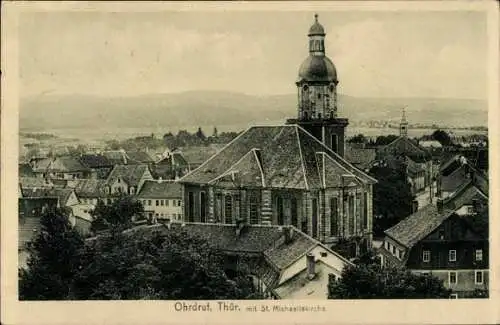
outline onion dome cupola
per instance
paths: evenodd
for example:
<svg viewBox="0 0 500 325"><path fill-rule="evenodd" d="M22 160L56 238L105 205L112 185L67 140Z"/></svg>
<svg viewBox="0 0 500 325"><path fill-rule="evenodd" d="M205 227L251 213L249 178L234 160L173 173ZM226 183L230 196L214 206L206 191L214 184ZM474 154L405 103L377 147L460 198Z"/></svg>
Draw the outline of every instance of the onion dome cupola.
<svg viewBox="0 0 500 325"><path fill-rule="evenodd" d="M319 23L317 13L314 24L310 27L308 34L309 42L309 56L304 60L299 69L297 85L298 89L299 107L299 118L303 118L307 119L314 118L328 117L335 118L337 113L337 95L336 88L338 83L337 76L337 72L334 64L325 54L325 38L326 34L323 26Z"/></svg>

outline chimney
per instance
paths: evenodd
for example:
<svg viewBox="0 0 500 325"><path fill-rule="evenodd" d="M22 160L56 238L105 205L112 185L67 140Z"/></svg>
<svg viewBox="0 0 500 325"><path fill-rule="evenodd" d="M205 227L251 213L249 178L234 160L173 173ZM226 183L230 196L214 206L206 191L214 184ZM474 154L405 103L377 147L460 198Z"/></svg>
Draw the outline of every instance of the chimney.
<svg viewBox="0 0 500 325"><path fill-rule="evenodd" d="M293 238L293 228L290 226L284 228L285 244L290 244L292 242Z"/></svg>
<svg viewBox="0 0 500 325"><path fill-rule="evenodd" d="M163 180L162 177L159 177L158 179L158 183L162 183Z"/></svg>
<svg viewBox="0 0 500 325"><path fill-rule="evenodd" d="M441 198L437 200L437 208L439 213L441 213L443 210L443 198L442 200Z"/></svg>
<svg viewBox="0 0 500 325"><path fill-rule="evenodd" d="M418 200L413 200L412 203L412 213L418 212L417 211L419 207L419 205Z"/></svg>
<svg viewBox="0 0 500 325"><path fill-rule="evenodd" d="M315 258L313 254L312 253L308 253L306 256L307 266L307 277L310 281L311 280L315 277Z"/></svg>

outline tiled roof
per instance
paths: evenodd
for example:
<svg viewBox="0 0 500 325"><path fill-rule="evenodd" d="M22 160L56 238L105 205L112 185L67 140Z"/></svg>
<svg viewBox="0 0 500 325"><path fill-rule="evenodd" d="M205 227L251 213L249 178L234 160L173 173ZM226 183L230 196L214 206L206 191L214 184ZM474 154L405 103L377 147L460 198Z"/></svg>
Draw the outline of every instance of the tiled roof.
<svg viewBox="0 0 500 325"><path fill-rule="evenodd" d="M346 160L362 169L368 168L371 163L376 159L376 148L359 148L353 147L350 145L346 146L345 156Z"/></svg>
<svg viewBox="0 0 500 325"><path fill-rule="evenodd" d="M182 178L180 182L207 184L226 175L234 174L242 186L258 186L305 189L337 186L336 180L342 175L350 175L365 183L375 183L375 180L353 166L300 127L295 125L287 125L283 126L255 126L242 133L198 168Z"/></svg>
<svg viewBox="0 0 500 325"><path fill-rule="evenodd" d="M139 151L129 151L126 153L128 160L128 164L137 163L152 163L154 162L154 158L150 156L147 152Z"/></svg>
<svg viewBox="0 0 500 325"><path fill-rule="evenodd" d="M112 167L113 165L114 164L103 155L97 154L86 154L79 157L80 162L85 166L89 168L95 168Z"/></svg>
<svg viewBox="0 0 500 325"><path fill-rule="evenodd" d="M161 198L182 198L182 184L174 182L164 181L145 181L140 191L137 196L139 198L154 198L152 199Z"/></svg>
<svg viewBox="0 0 500 325"><path fill-rule="evenodd" d="M387 235L408 248L410 248L433 231L445 220L455 212L452 210L443 210L443 212L439 212L437 206L433 204L429 204L401 221L399 223L385 231L386 236Z"/></svg>
<svg viewBox="0 0 500 325"><path fill-rule="evenodd" d="M116 165L111 172L107 180L109 184L114 183L119 177L123 180L130 186L138 187L140 181L144 174L148 171L149 167L146 165Z"/></svg>
<svg viewBox="0 0 500 325"><path fill-rule="evenodd" d="M383 263L386 266L398 267L399 268L404 266L405 262L404 260L402 261L400 260L392 254L382 245L382 246L376 249L376 253L382 255L384 260Z"/></svg>
<svg viewBox="0 0 500 325"><path fill-rule="evenodd" d="M43 189L35 188L27 188L23 190L23 198L56 198L59 200L59 204L62 206L66 205L67 202L73 191L72 189L62 188L41 188Z"/></svg>
<svg viewBox="0 0 500 325"><path fill-rule="evenodd" d="M453 209L455 211L463 206L472 204L472 200L476 198L480 199L484 202L488 202L488 192L484 192L471 180L466 182L447 198L443 202L444 206L449 209Z"/></svg>
<svg viewBox="0 0 500 325"><path fill-rule="evenodd" d="M106 180L96 179L86 179L82 180L76 185L75 190L76 195L80 198L95 198L104 196L105 192Z"/></svg>
<svg viewBox="0 0 500 325"><path fill-rule="evenodd" d="M20 182L22 189L29 188L48 188L53 187L53 185L50 181L43 178L37 177L20 177L19 180L19 184Z"/></svg>
<svg viewBox="0 0 500 325"><path fill-rule="evenodd" d="M30 164L26 163L20 163L18 166L18 173L19 177L33 177L36 175L32 168Z"/></svg>
<svg viewBox="0 0 500 325"><path fill-rule="evenodd" d="M42 158L40 159L38 158L30 160L34 163L33 171L38 172L46 172L52 161L52 159L50 158Z"/></svg>
<svg viewBox="0 0 500 325"><path fill-rule="evenodd" d="M420 162L430 158L431 156L429 151L421 147L413 140L409 138L400 136L392 142L378 149L379 152L386 154L403 154L413 157L411 158Z"/></svg>
<svg viewBox="0 0 500 325"><path fill-rule="evenodd" d="M69 156L61 156L52 161L48 167L47 170L53 172L73 172L88 171L88 168L82 165L82 163L77 159L73 157Z"/></svg>
<svg viewBox="0 0 500 325"><path fill-rule="evenodd" d="M218 149L210 146L205 147L191 147L183 148L181 152L184 158L192 169L196 168L218 152Z"/></svg>
<svg viewBox="0 0 500 325"><path fill-rule="evenodd" d="M116 151L104 151L102 154L104 157L114 165L121 164L126 164L127 162L126 154L124 151L118 150Z"/></svg>

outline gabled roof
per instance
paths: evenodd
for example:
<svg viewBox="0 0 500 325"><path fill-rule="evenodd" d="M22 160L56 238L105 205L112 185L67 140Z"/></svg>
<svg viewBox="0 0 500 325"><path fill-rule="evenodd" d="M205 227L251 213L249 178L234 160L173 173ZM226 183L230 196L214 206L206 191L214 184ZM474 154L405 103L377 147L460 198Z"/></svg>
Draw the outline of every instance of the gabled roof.
<svg viewBox="0 0 500 325"><path fill-rule="evenodd" d="M128 160L128 164L137 163L152 163L154 162L154 158L150 156L147 152L139 151L128 151L126 153Z"/></svg>
<svg viewBox="0 0 500 325"><path fill-rule="evenodd" d="M345 159L354 165L364 169L369 167L372 162L376 160L376 148L357 148L347 144L345 154Z"/></svg>
<svg viewBox="0 0 500 325"><path fill-rule="evenodd" d="M43 189L35 188L27 188L23 190L23 198L37 199L42 198L57 198L61 206L65 206L70 196L75 192L71 189L59 188L41 188Z"/></svg>
<svg viewBox="0 0 500 325"><path fill-rule="evenodd" d="M438 226L455 212L452 210L444 209L442 212L438 211L437 205L429 204L401 221L399 223L385 231L385 234L398 242L408 248L412 247L417 243L428 235L438 227Z"/></svg>
<svg viewBox="0 0 500 325"><path fill-rule="evenodd" d="M126 154L124 150L116 150L114 151L105 151L101 154L109 161L114 165L122 164L126 164L127 163L127 159Z"/></svg>
<svg viewBox="0 0 500 325"><path fill-rule="evenodd" d="M182 184L174 182L164 181L158 181L145 181L140 191L137 195L138 198L150 198L154 199L159 198L157 199L172 198L182 198Z"/></svg>
<svg viewBox="0 0 500 325"><path fill-rule="evenodd" d="M305 189L337 186L335 181L339 175L352 175L362 182L374 184L376 180L356 168L323 144L298 125L285 125L283 126L254 126L243 132L199 167L181 179L179 182L207 184L219 178L237 171L241 173L246 169L247 174L240 178L241 186L254 186L259 183L265 184L265 187L271 187ZM258 176L263 177L263 180L257 181ZM327 164L329 168L323 168L323 164ZM326 185L323 180L327 180Z"/></svg>
<svg viewBox="0 0 500 325"><path fill-rule="evenodd" d="M448 197L443 201L444 206L449 209L453 209L455 211L463 206L472 204L472 199L480 199L484 202L488 202L488 192L487 187L482 186L477 183L474 179L471 179L466 182Z"/></svg>
<svg viewBox="0 0 500 325"><path fill-rule="evenodd" d="M404 153L408 156L412 156L413 159L416 159L420 157L429 158L431 155L429 151L421 147L413 140L407 137L400 136L390 143L378 149L380 152L398 154Z"/></svg>
<svg viewBox="0 0 500 325"><path fill-rule="evenodd" d="M48 171L53 172L75 172L88 171L88 168L82 165L82 163L77 159L73 157L69 156L63 156L55 158L52 162L51 160L51 162L47 169Z"/></svg>
<svg viewBox="0 0 500 325"><path fill-rule="evenodd" d="M19 181L20 184L23 189L28 188L48 188L53 187L53 185L51 181L47 179L38 177L21 177L20 176Z"/></svg>
<svg viewBox="0 0 500 325"><path fill-rule="evenodd" d="M88 168L97 168L112 167L113 165L114 164L103 155L99 154L86 154L81 156L80 155L79 159L82 164Z"/></svg>
<svg viewBox="0 0 500 325"><path fill-rule="evenodd" d="M52 161L52 159L50 158L34 158L29 161L34 164L33 171L36 172L46 172Z"/></svg>
<svg viewBox="0 0 500 325"><path fill-rule="evenodd" d="M82 180L76 185L75 190L76 195L80 198L96 198L104 196L105 192L106 180L96 179L86 179Z"/></svg>
<svg viewBox="0 0 500 325"><path fill-rule="evenodd" d="M116 165L111 172L108 177L107 181L108 185L113 183L119 178L126 182L130 186L137 187L141 179L144 175L150 168L146 165Z"/></svg>

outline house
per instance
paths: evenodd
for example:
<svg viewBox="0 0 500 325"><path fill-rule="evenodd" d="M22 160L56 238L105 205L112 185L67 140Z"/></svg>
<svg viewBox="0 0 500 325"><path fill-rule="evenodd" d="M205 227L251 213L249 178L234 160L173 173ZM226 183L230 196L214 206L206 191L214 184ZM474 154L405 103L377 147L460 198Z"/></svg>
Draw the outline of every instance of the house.
<svg viewBox="0 0 500 325"><path fill-rule="evenodd" d="M414 213L386 231L383 245L379 250L383 265L389 265L406 268L417 274L431 274L443 280L444 285L452 290L452 298L463 298L472 297L477 290L483 291L488 290L489 261L488 226L488 198L487 185L478 177L462 184L461 188L444 200L440 199L437 203L426 206Z"/></svg>
<svg viewBox="0 0 500 325"><path fill-rule="evenodd" d="M159 180L149 180L144 182L144 183L136 197L143 205L146 214L151 220L158 219L162 219L175 220L179 221L183 220L183 214L184 210L183 205L183 200L182 185L176 182Z"/></svg>
<svg viewBox="0 0 500 325"><path fill-rule="evenodd" d="M46 157L42 158L38 157L37 157L30 159L29 163L32 168L33 172L35 173L36 177L39 177L44 178L48 176L47 170L52 161L52 158L48 158Z"/></svg>
<svg viewBox="0 0 500 325"><path fill-rule="evenodd" d="M155 160L148 152L144 151L128 151L126 152L127 158L127 164L150 164L154 163Z"/></svg>
<svg viewBox="0 0 500 325"><path fill-rule="evenodd" d="M22 188L23 199L25 204L22 210L29 213L25 213L26 216L31 215L29 212L30 209L26 209L27 206L30 206L28 202L36 202L36 200L50 198L56 199L57 204L56 208L69 207L79 203L79 201L73 189L65 188Z"/></svg>
<svg viewBox="0 0 500 325"><path fill-rule="evenodd" d="M109 160L104 155L98 154L84 154L79 157L79 160L83 166L87 167L90 171L90 178L106 179L113 167L113 163Z"/></svg>
<svg viewBox="0 0 500 325"><path fill-rule="evenodd" d="M92 204L78 204L73 206L72 205L69 215L69 219L70 223L77 232L81 235L85 237L89 236L91 233L91 225L93 218L90 212L96 207Z"/></svg>
<svg viewBox="0 0 500 325"><path fill-rule="evenodd" d="M179 178L183 176L189 172L189 164L180 151L176 151L172 152L169 152L152 166L152 172L155 179L161 178L174 180Z"/></svg>
<svg viewBox="0 0 500 325"><path fill-rule="evenodd" d="M408 138L408 123L405 116L405 112L403 109L403 115L399 126L400 133L399 137L387 145L378 148L377 153L377 159L381 160L385 160L397 157L404 157L408 164L413 165L407 169L407 175L410 180L411 178L414 184L419 184L420 172L423 169L425 173L424 182L424 187L414 185L416 193L417 192L433 183L433 168L432 155L430 151L421 147L415 140Z"/></svg>
<svg viewBox="0 0 500 325"><path fill-rule="evenodd" d="M33 177L19 177L19 183L21 188L25 189L42 188L52 188L54 187L54 183L49 179L45 178Z"/></svg>
<svg viewBox="0 0 500 325"><path fill-rule="evenodd" d="M47 166L41 171L44 177L48 177L56 179L75 179L88 178L90 175L90 169L86 167L76 158L69 156L59 156L51 159ZM40 165L36 168L39 169Z"/></svg>
<svg viewBox="0 0 500 325"><path fill-rule="evenodd" d="M334 242L341 238L360 236L366 238L367 244L371 244L372 214L372 186L376 181L350 164L298 125L286 125L282 126L258 126L252 127L242 133L225 147L198 168L179 180L184 185L185 221L234 224L239 217L252 224L292 225L315 238L325 242Z"/></svg>
<svg viewBox="0 0 500 325"><path fill-rule="evenodd" d="M328 282L330 278L340 279L343 268L352 264L336 252L292 226L260 225L250 225L242 223L230 225L199 223L175 223L159 224L147 227L139 227L131 231L140 236L141 232L147 232L158 231L162 232L175 231L183 231L206 240L209 246L222 254L224 261L224 268L226 273L230 278L236 275L240 269L250 273L256 290L269 299L327 299L328 289Z"/></svg>
<svg viewBox="0 0 500 325"><path fill-rule="evenodd" d="M456 154L451 158L443 162L440 167L437 179L437 189L439 197L445 198L458 189L463 184L471 178L471 175L475 175L475 177L481 177L487 181L487 176L482 172L474 167L470 161L462 155Z"/></svg>
<svg viewBox="0 0 500 325"><path fill-rule="evenodd" d="M181 150L174 150L174 152L182 153L181 154L188 164L188 169L193 170L197 168L212 156L217 153L220 148L213 146L206 146L198 147L192 146L194 147L188 147Z"/></svg>
<svg viewBox="0 0 500 325"><path fill-rule="evenodd" d="M107 199L111 199L109 194L106 193L106 189L107 181L102 179L87 179L79 181L74 188L75 193L79 200L83 204L90 204L95 206L99 200L103 201L105 203L110 203Z"/></svg>
<svg viewBox="0 0 500 325"><path fill-rule="evenodd" d="M126 154L125 150L122 149L120 150L105 151L101 154L113 165L124 165L128 163L128 158Z"/></svg>
<svg viewBox="0 0 500 325"><path fill-rule="evenodd" d="M361 147L357 146L353 144L346 144L345 159L349 162L354 166L361 170L368 172L371 167L376 160L376 155L377 151L376 148L367 148L363 146Z"/></svg>
<svg viewBox="0 0 500 325"><path fill-rule="evenodd" d="M123 194L134 195L139 192L143 184L147 180L153 180L153 178L149 168L147 165L116 165L110 173L107 179L105 188L106 194L118 195Z"/></svg>

